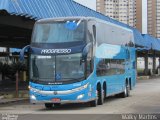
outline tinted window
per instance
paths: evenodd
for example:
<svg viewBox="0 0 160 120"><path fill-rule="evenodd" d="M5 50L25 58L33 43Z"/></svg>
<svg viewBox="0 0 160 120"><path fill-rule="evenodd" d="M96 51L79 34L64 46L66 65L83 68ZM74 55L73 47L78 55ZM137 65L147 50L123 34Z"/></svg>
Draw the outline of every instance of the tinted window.
<svg viewBox="0 0 160 120"><path fill-rule="evenodd" d="M125 70L125 61L123 60L117 60L117 73L120 74L124 74Z"/></svg>
<svg viewBox="0 0 160 120"><path fill-rule="evenodd" d="M107 76L119 74L124 74L125 70L125 61L123 60L116 60L105 59L101 60L97 65L97 68L96 73L97 71L97 76Z"/></svg>
<svg viewBox="0 0 160 120"><path fill-rule="evenodd" d="M40 23L36 24L33 34L32 41L34 43L58 43L71 42L84 41L85 39L85 32L86 34L85 27L85 23L84 21L80 22L80 23L77 27L77 28L72 30L66 27L67 21L63 21L63 22L44 23Z"/></svg>
<svg viewBox="0 0 160 120"><path fill-rule="evenodd" d="M98 45L104 44L103 43L116 45L133 46L133 36L132 32L129 31L116 26L111 25L102 23L99 23L98 27L97 36L97 41Z"/></svg>

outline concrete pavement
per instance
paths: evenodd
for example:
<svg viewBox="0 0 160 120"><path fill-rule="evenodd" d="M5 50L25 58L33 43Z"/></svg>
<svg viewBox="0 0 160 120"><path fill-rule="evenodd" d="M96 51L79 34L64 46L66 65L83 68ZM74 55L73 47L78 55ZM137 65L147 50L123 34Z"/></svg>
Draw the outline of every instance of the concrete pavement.
<svg viewBox="0 0 160 120"><path fill-rule="evenodd" d="M131 91L131 96L127 98L119 98L113 97L106 99L105 103L102 105L95 107L90 107L86 104L73 104L63 105L59 107L49 110L45 109L44 105L43 104L39 104L33 105L28 103L28 102L14 104L7 106L9 105L0 105L0 113L19 114L23 114L27 115L34 114L160 114L160 78L156 78L158 79L140 80L137 84L135 89Z"/></svg>
<svg viewBox="0 0 160 120"><path fill-rule="evenodd" d="M8 91L2 92L1 90L0 95L0 105L8 104L13 103L15 104L21 102L29 101L29 97L28 92L27 90L23 91L25 90L21 91L20 90L18 94L19 98L16 98L16 94L15 91Z"/></svg>
<svg viewBox="0 0 160 120"><path fill-rule="evenodd" d="M2 98L4 99L0 99L0 105L3 105L7 104L5 105L13 103L16 104L22 102L29 101L29 98L12 98L8 99Z"/></svg>

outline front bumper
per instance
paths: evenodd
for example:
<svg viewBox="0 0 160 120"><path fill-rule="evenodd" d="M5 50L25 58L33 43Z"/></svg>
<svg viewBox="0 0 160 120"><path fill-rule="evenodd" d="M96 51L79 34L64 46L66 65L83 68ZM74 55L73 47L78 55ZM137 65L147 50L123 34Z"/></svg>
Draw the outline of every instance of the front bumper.
<svg viewBox="0 0 160 120"><path fill-rule="evenodd" d="M76 103L86 103L94 100L96 99L91 99L89 100L62 100L59 102L57 102L63 104ZM37 104L51 103L55 103L49 100L40 100L42 101L36 100L30 100L30 103Z"/></svg>
<svg viewBox="0 0 160 120"><path fill-rule="evenodd" d="M88 102L94 100L95 100L96 97L94 96L95 94L91 91L89 91L91 90L87 88L89 87L82 87L82 89L77 90L77 88L72 90L60 91L44 91L40 90L30 89L30 102L33 103L63 103L61 104L66 103L83 103ZM56 102L53 101L53 99L60 99L60 101Z"/></svg>

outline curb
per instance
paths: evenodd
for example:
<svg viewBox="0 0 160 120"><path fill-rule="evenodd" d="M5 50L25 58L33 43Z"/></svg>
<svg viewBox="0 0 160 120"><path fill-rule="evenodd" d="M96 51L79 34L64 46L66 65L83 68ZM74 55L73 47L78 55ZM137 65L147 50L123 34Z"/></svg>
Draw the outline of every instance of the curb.
<svg viewBox="0 0 160 120"><path fill-rule="evenodd" d="M0 97L3 96L5 100L6 99L16 99L16 93L14 92L9 91L11 92L2 92L1 90L0 95ZM29 98L29 92L27 91L19 91L18 93L19 99L28 98ZM17 97L17 99L18 99L18 98Z"/></svg>
<svg viewBox="0 0 160 120"><path fill-rule="evenodd" d="M150 76L139 76L138 75L137 80L149 80L150 78Z"/></svg>
<svg viewBox="0 0 160 120"><path fill-rule="evenodd" d="M13 103L24 102L29 101L29 98L17 98L13 99L1 99L0 101L0 105L5 105L6 104Z"/></svg>
<svg viewBox="0 0 160 120"><path fill-rule="evenodd" d="M4 97L4 96L0 96L0 100L5 98Z"/></svg>

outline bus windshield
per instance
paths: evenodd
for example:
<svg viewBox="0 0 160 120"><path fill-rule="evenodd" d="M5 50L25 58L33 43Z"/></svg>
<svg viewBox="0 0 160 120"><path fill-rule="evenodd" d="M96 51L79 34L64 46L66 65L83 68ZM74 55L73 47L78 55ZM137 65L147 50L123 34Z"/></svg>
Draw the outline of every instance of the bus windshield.
<svg viewBox="0 0 160 120"><path fill-rule="evenodd" d="M32 43L56 43L73 42L81 41L85 40L85 23L86 22L82 21L77 25L76 29L69 29L66 25L68 21L61 21L59 22L40 23L37 23L34 29L34 30L32 38ZM79 21L74 21L75 23Z"/></svg>
<svg viewBox="0 0 160 120"><path fill-rule="evenodd" d="M38 80L44 82L51 82L68 81L79 80L84 78L85 74L84 63L80 63L81 59L81 55L80 53L76 53L76 54L65 55L49 56L35 55L31 55L31 63L30 72L31 70L30 76L31 80Z"/></svg>

